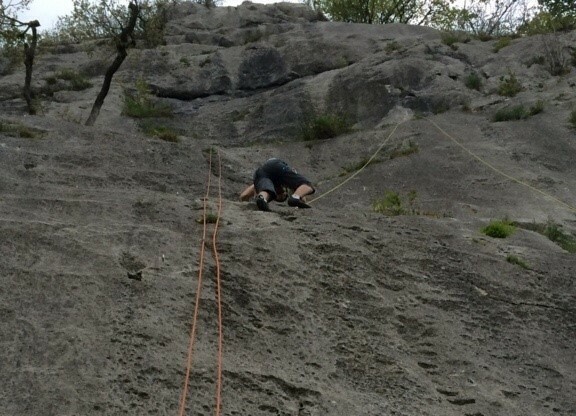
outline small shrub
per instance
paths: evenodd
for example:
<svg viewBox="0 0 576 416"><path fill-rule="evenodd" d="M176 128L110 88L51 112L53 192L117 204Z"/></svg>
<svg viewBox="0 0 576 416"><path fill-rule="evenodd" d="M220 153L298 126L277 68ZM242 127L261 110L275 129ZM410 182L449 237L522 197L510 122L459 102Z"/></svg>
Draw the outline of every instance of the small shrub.
<svg viewBox="0 0 576 416"><path fill-rule="evenodd" d="M402 204L400 196L397 192L391 191L385 192L385 197L375 201L373 204L373 210L378 213L381 213L386 215L395 216L402 215L406 213L406 211Z"/></svg>
<svg viewBox="0 0 576 416"><path fill-rule="evenodd" d="M179 134L174 130L168 127L160 125L149 124L145 124L143 127L144 133L150 136L156 137L162 140L175 143L179 141Z"/></svg>
<svg viewBox="0 0 576 416"><path fill-rule="evenodd" d="M571 124L572 128L576 129L576 109L574 110L572 110L569 117L569 123Z"/></svg>
<svg viewBox="0 0 576 416"><path fill-rule="evenodd" d="M529 114L531 116L541 113L544 109L544 103L542 100L538 100L534 105L530 107Z"/></svg>
<svg viewBox="0 0 576 416"><path fill-rule="evenodd" d="M506 259L509 263L517 265L525 269L529 269L530 268L528 265L528 264L518 257L513 255L508 255Z"/></svg>
<svg viewBox="0 0 576 416"><path fill-rule="evenodd" d="M529 112L522 104L517 106L504 108L497 111L493 118L493 122L500 122L507 121L520 120L525 119L529 117Z"/></svg>
<svg viewBox="0 0 576 416"><path fill-rule="evenodd" d="M253 43L261 41L265 36L266 35L257 28L253 29L249 29L244 32L244 44Z"/></svg>
<svg viewBox="0 0 576 416"><path fill-rule="evenodd" d="M476 34L476 36L477 39L482 42L487 42L493 40L493 36L490 34L483 31L480 32Z"/></svg>
<svg viewBox="0 0 576 416"><path fill-rule="evenodd" d="M80 91L92 87L92 85L86 77L75 71L70 69L63 69L55 74L55 78L64 80L69 82L71 90L76 91ZM50 84L48 80L46 81Z"/></svg>
<svg viewBox="0 0 576 416"><path fill-rule="evenodd" d="M243 121L250 113L250 109L247 108L241 111L235 110L231 113L233 123L234 122Z"/></svg>
<svg viewBox="0 0 576 416"><path fill-rule="evenodd" d="M152 99L152 96L146 83L142 80L138 80L136 83L136 94L131 94L125 91L122 114L131 117L138 118L161 117L169 117L173 116L171 107L167 105L159 103L155 103Z"/></svg>
<svg viewBox="0 0 576 416"><path fill-rule="evenodd" d="M540 55L532 58L526 63L527 67L530 67L534 65L545 65L546 61L545 57Z"/></svg>
<svg viewBox="0 0 576 416"><path fill-rule="evenodd" d="M204 223L204 218L206 222L208 224L215 224L219 219L218 215L214 213L206 213L205 217L203 216L196 219L196 222L202 224Z"/></svg>
<svg viewBox="0 0 576 416"><path fill-rule="evenodd" d="M301 126L301 137L303 141L322 140L329 139L351 131L351 125L345 117L339 115L329 114L325 114L313 118L309 121Z"/></svg>
<svg viewBox="0 0 576 416"><path fill-rule="evenodd" d="M217 214L213 213L207 213L206 216L206 222L209 223L214 223L218 222L219 218Z"/></svg>
<svg viewBox="0 0 576 416"><path fill-rule="evenodd" d="M37 137L35 131L23 125L4 122L0 120L0 133L1 133L7 136L12 137L27 138L32 139Z"/></svg>
<svg viewBox="0 0 576 416"><path fill-rule="evenodd" d="M522 86L516 77L516 75L510 70L508 77L504 76L500 77L500 82L498 90L498 94L502 96L513 97L517 94L522 90Z"/></svg>
<svg viewBox="0 0 576 416"><path fill-rule="evenodd" d="M408 204L404 204L399 193L394 191L386 191L384 198L379 199L374 202L372 207L375 212L390 216L407 215L431 215L427 213L423 213L416 208L416 201L417 195L416 191L411 190L406 197Z"/></svg>
<svg viewBox="0 0 576 416"><path fill-rule="evenodd" d="M455 44L460 41L460 38L457 33L451 32L443 32L441 35L441 39L442 43L448 46L454 50L458 50L458 46Z"/></svg>
<svg viewBox="0 0 576 416"><path fill-rule="evenodd" d="M499 51L500 50L507 46L509 46L511 42L511 38L507 37L503 37L499 39L498 39L495 44L493 50L494 53L498 53Z"/></svg>
<svg viewBox="0 0 576 416"><path fill-rule="evenodd" d="M449 100L445 98L438 98L440 99L433 100L433 101L430 106L430 111L434 114L441 114L446 112L450 110L451 106L451 104Z"/></svg>
<svg viewBox="0 0 576 416"><path fill-rule="evenodd" d="M382 162L382 160L377 158L372 159L371 161L369 157L366 157L358 162L350 164L342 168L342 171L339 176L344 176L357 171L372 164Z"/></svg>
<svg viewBox="0 0 576 416"><path fill-rule="evenodd" d="M568 252L572 253L576 253L576 237L563 231L561 225L557 224L553 220L549 219L546 224L536 223L520 223L515 225L533 231L545 236Z"/></svg>
<svg viewBox="0 0 576 416"><path fill-rule="evenodd" d="M389 53L389 54L394 52L400 50L401 48L400 44L397 41L388 42L385 48L385 52Z"/></svg>
<svg viewBox="0 0 576 416"><path fill-rule="evenodd" d="M513 234L515 230L515 226L511 222L507 220L492 220L487 226L482 229L482 232L486 235L495 238L505 238Z"/></svg>
<svg viewBox="0 0 576 416"><path fill-rule="evenodd" d="M557 244L565 250L571 253L576 253L576 238L570 235L563 232L560 225L557 224L552 221L548 221L542 233L552 241Z"/></svg>
<svg viewBox="0 0 576 416"><path fill-rule="evenodd" d="M407 140L402 143L399 148L396 149L390 152L389 157L391 159L393 159L410 155L419 151L419 148L417 144L410 140Z"/></svg>
<svg viewBox="0 0 576 416"><path fill-rule="evenodd" d="M480 91L482 84L482 80L480 76L475 72L473 72L468 75L464 81L467 88L475 90Z"/></svg>
<svg viewBox="0 0 576 416"><path fill-rule="evenodd" d="M560 76L569 73L571 69L571 54L569 53L572 49L561 39L557 33L552 36L542 36L543 49L545 50L546 60L550 74L554 76Z"/></svg>
<svg viewBox="0 0 576 416"><path fill-rule="evenodd" d="M540 113L544 110L544 104L542 100L538 100L534 105L527 109L524 105L520 105L511 107L507 107L499 110L496 113L493 117L493 121L497 122L519 120L527 119L528 117L533 116Z"/></svg>

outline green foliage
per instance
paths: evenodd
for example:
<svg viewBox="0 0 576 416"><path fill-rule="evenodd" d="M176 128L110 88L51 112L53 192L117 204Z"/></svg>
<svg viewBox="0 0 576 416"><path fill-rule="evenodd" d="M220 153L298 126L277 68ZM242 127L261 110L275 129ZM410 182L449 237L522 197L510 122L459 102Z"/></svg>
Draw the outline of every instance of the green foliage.
<svg viewBox="0 0 576 416"><path fill-rule="evenodd" d="M405 140L400 146L393 150L389 154L389 158L392 159L408 156L419 151L418 145L411 140Z"/></svg>
<svg viewBox="0 0 576 416"><path fill-rule="evenodd" d="M508 121L521 120L525 119L529 117L528 110L522 105L517 105L519 106L508 107L500 109L496 112L493 118L493 122L501 122Z"/></svg>
<svg viewBox="0 0 576 416"><path fill-rule="evenodd" d="M509 236L514 233L516 227L509 220L503 219L505 220L494 220L490 222L487 226L482 229L482 232L486 235L495 238L505 238Z"/></svg>
<svg viewBox="0 0 576 416"><path fill-rule="evenodd" d="M522 90L522 86L518 79L517 79L515 74L511 71L509 71L509 75L507 77L503 75L500 79L500 83L498 89L498 94L502 96L513 97Z"/></svg>
<svg viewBox="0 0 576 416"><path fill-rule="evenodd" d="M385 48L385 51L390 54L401 49L401 45L396 41L388 42Z"/></svg>
<svg viewBox="0 0 576 416"><path fill-rule="evenodd" d="M122 114L131 117L138 118L161 117L170 117L173 115L172 110L168 105L156 103L152 100L152 96L149 88L145 81L141 80L136 81L136 94L131 94L125 91Z"/></svg>
<svg viewBox="0 0 576 416"><path fill-rule="evenodd" d="M532 116L542 112L544 108L543 102L539 100L536 104L532 106L528 109L523 105L508 107L498 110L494 116L493 119L494 122L498 122L520 120L526 119Z"/></svg>
<svg viewBox="0 0 576 416"><path fill-rule="evenodd" d="M576 28L576 16L570 15L555 15L544 10L538 13L529 21L518 28L518 33L531 36L536 35L570 31Z"/></svg>
<svg viewBox="0 0 576 416"><path fill-rule="evenodd" d="M311 1L313 7L329 16L332 20L337 21L356 23L380 24L391 23L408 23L418 18L426 4L426 0L322 0Z"/></svg>
<svg viewBox="0 0 576 416"><path fill-rule="evenodd" d="M517 265L525 269L530 269L530 268L527 263L518 257L513 255L508 255L506 259L509 263Z"/></svg>
<svg viewBox="0 0 576 416"><path fill-rule="evenodd" d="M11 137L28 138L37 138L37 132L30 128L21 124L13 123L0 120L0 134Z"/></svg>
<svg viewBox="0 0 576 416"><path fill-rule="evenodd" d="M441 39L442 43L450 47L454 50L458 49L457 48L456 42L460 42L460 36L455 32L442 32L441 35Z"/></svg>
<svg viewBox="0 0 576 416"><path fill-rule="evenodd" d="M204 221L208 224L214 224L218 222L219 221L219 217L218 215L214 213L209 212L204 216L200 217L196 219L196 222L202 224L204 223Z"/></svg>
<svg viewBox="0 0 576 416"><path fill-rule="evenodd" d="M443 31L451 31L472 34L478 38L483 37L487 39L497 36L514 33L517 26L526 20L527 10L520 10L517 0L492 1L488 0L473 0L469 2L450 0L302 0L306 3L331 20L348 22L376 24L401 23L430 26ZM455 43L449 43L451 47L456 48Z"/></svg>
<svg viewBox="0 0 576 416"><path fill-rule="evenodd" d="M551 219L550 219L545 223L527 223L515 224L521 227L538 233L545 236L568 252L572 253L576 253L576 237L563 231L562 226L558 224Z"/></svg>
<svg viewBox="0 0 576 416"><path fill-rule="evenodd" d="M64 69L59 71L55 74L55 78L64 80L70 82L70 89L76 91L80 91L92 87L92 84L88 81L86 77L79 73L71 69Z"/></svg>
<svg viewBox="0 0 576 416"><path fill-rule="evenodd" d="M406 213L406 210L403 206L402 201L400 196L397 192L393 191L388 191L383 198L376 200L373 204L373 210L378 213L381 213L386 215L393 216L402 215Z"/></svg>
<svg viewBox="0 0 576 416"><path fill-rule="evenodd" d="M116 41L118 36L123 29L122 25L129 20L130 12L124 1L118 0L72 0L73 10L70 15L60 17L52 36L62 41L67 40L77 42L86 40L107 38ZM162 44L164 28L167 22L167 7L180 0L139 0L139 18L134 33L134 39L144 40L145 46L151 47Z"/></svg>
<svg viewBox="0 0 576 416"><path fill-rule="evenodd" d="M572 128L576 129L576 109L575 109L570 112L569 121L570 124Z"/></svg>
<svg viewBox="0 0 576 416"><path fill-rule="evenodd" d="M538 3L551 15L555 17L567 17L571 16L576 17L576 3L572 0L538 0Z"/></svg>
<svg viewBox="0 0 576 416"><path fill-rule="evenodd" d="M370 159L372 158L368 157L367 157L355 163L352 163L347 165L342 168L342 171L339 176L344 176L354 172L356 172L363 168L376 163L382 162L382 160L377 158Z"/></svg>
<svg viewBox="0 0 576 416"><path fill-rule="evenodd" d="M498 53L499 51L505 47L509 46L511 43L511 38L507 36L498 39L494 45L493 50L494 53Z"/></svg>
<svg viewBox="0 0 576 416"><path fill-rule="evenodd" d="M6 75L15 67L24 62L24 44L30 44L32 37L29 28L28 22L22 22L17 19L17 16L21 10L26 9L33 0L3 1L0 0L0 56L6 60L9 64L0 75Z"/></svg>
<svg viewBox="0 0 576 416"><path fill-rule="evenodd" d="M538 100L534 105L530 107L529 114L531 116L538 114L544 111L544 103L542 100Z"/></svg>
<svg viewBox="0 0 576 416"><path fill-rule="evenodd" d="M532 58L526 63L527 67L531 67L533 65L544 65L546 62L546 60L544 56L540 55L541 56L536 56Z"/></svg>
<svg viewBox="0 0 576 416"><path fill-rule="evenodd" d="M179 141L179 134L173 129L169 127L162 125L158 125L154 123L144 123L143 128L144 133L148 135L148 136L152 136L164 141L176 143Z"/></svg>
<svg viewBox="0 0 576 416"><path fill-rule="evenodd" d="M480 91L480 90L482 86L482 78L475 72L471 72L473 73L468 74L464 82L467 88L475 90Z"/></svg>
<svg viewBox="0 0 576 416"><path fill-rule="evenodd" d="M545 60L548 66L548 70L551 75L558 76L568 74L571 70L571 63L572 56L570 52L574 53L574 50L571 45L566 44L556 33L552 35L542 36L542 42L545 53Z"/></svg>
<svg viewBox="0 0 576 416"><path fill-rule="evenodd" d="M372 207L375 212L390 216L407 215L418 215L422 213L415 207L417 195L416 191L410 191L406 197L407 201L407 204L404 203L399 193L394 191L387 191L384 197L377 200L373 203Z"/></svg>
<svg viewBox="0 0 576 416"><path fill-rule="evenodd" d="M562 226L552 221L548 221L543 230L542 229L542 234L549 238L549 239L557 244L565 250L571 253L576 253L576 238L573 236L562 231Z"/></svg>
<svg viewBox="0 0 576 416"><path fill-rule="evenodd" d="M341 115L333 114L324 114L322 115L316 116L301 125L300 132L301 139L305 141L322 140L333 138L351 131L351 126L347 118Z"/></svg>

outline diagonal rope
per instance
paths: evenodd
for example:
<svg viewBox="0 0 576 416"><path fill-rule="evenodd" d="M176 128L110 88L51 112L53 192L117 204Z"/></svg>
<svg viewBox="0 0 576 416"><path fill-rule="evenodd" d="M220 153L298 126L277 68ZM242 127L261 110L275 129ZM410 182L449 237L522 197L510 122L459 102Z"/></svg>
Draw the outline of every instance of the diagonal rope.
<svg viewBox="0 0 576 416"><path fill-rule="evenodd" d="M307 203L310 204L326 196L340 188L355 177L360 173L375 159L378 154L391 138L397 129L403 122L396 124L388 136L381 144L374 153L363 166L359 168L356 172L334 187L313 199Z"/></svg>
<svg viewBox="0 0 576 416"><path fill-rule="evenodd" d="M434 126L442 133L458 146L475 159L495 172L513 182L517 183L526 187L537 193L538 193L566 208L576 213L576 207L573 206L548 193L537 188L519 179L508 174L496 167L467 148L456 139L444 130L434 121L428 118L424 118Z"/></svg>

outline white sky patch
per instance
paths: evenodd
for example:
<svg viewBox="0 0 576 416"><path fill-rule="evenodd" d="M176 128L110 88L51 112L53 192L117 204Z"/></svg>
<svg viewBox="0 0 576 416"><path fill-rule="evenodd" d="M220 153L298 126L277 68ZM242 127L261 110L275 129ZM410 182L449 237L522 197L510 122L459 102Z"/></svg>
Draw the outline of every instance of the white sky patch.
<svg viewBox="0 0 576 416"><path fill-rule="evenodd" d="M37 20L40 22L41 26L40 30L48 30L53 28L58 20L58 17L70 14L73 9L73 4L72 0L33 0L30 5L29 10L23 11L19 14L19 20L26 22L33 20ZM224 0L221 6L239 6L244 0ZM280 0L252 0L253 3L270 4L280 2ZM300 0L282 0L285 2L300 3ZM129 4L128 0L119 2Z"/></svg>
<svg viewBox="0 0 576 416"><path fill-rule="evenodd" d="M48 30L54 27L59 17L70 14L73 9L73 4L72 0L33 0L30 5L29 10L23 11L19 14L19 19L23 21L39 20L41 26L40 30ZM303 3L299 0L252 0L253 3L270 4L280 2ZM238 6L245 0L224 0L221 5L224 6ZM537 0L529 0L528 4L533 6L537 4ZM457 1L463 5L470 3L464 0ZM124 3L128 4L130 0L121 0L120 4Z"/></svg>

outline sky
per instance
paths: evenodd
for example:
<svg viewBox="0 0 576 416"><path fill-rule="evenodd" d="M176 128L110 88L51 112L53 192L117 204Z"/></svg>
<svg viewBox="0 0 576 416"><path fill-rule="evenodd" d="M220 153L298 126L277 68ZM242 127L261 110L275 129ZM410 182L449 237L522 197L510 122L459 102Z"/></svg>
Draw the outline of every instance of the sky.
<svg viewBox="0 0 576 416"><path fill-rule="evenodd" d="M18 16L21 21L39 20L41 26L40 30L47 30L53 28L59 17L69 14L72 10L72 0L32 0L31 4L28 11L24 11ZM252 2L266 4L274 3L282 1L298 3L302 0L251 0ZM222 6L236 6L242 3L245 0L223 0ZM128 4L129 0L121 0ZM531 0L532 3L536 4L536 0ZM458 0L463 2L466 0Z"/></svg>
<svg viewBox="0 0 576 416"><path fill-rule="evenodd" d="M53 27L57 21L59 16L63 16L69 14L72 10L72 0L32 0L31 4L28 11L24 11L18 16L21 21L39 20L42 29L48 29ZM282 1L299 3L299 0L251 0L252 2L265 4L274 3ZM224 0L222 3L223 6L236 6L242 3L245 0Z"/></svg>

